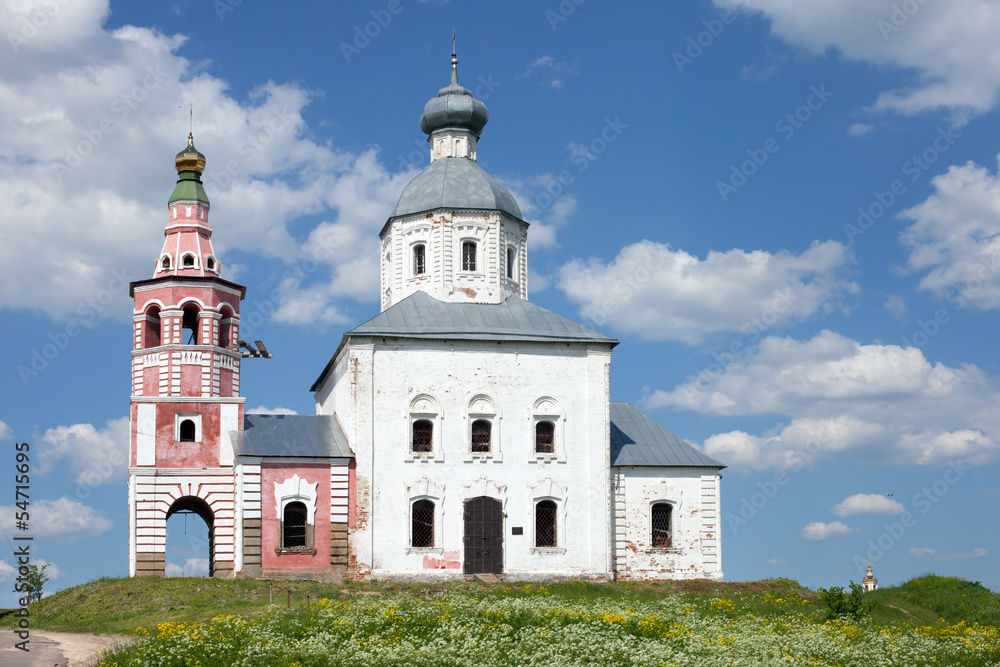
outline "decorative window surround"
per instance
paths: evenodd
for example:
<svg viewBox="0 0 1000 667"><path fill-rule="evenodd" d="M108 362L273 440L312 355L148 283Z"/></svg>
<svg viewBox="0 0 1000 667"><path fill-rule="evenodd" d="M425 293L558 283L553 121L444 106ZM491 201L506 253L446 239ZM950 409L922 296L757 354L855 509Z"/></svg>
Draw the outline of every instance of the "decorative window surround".
<svg viewBox="0 0 1000 667"><path fill-rule="evenodd" d="M425 476L405 485L404 497L407 504L407 531L412 529L414 503L420 500L428 500L434 503L434 547L411 547L411 535L407 533L405 552L409 554L442 554L444 541L443 529L444 523L444 500L445 484L439 484Z"/></svg>
<svg viewBox="0 0 1000 667"><path fill-rule="evenodd" d="M527 458L529 462L547 463L554 462L566 463L566 451L564 437L565 415L557 400L549 396L544 396L537 399L534 403L528 417L528 423L529 429ZM536 452L535 447L535 437L537 424L542 421L550 421L554 425L552 453Z"/></svg>
<svg viewBox="0 0 1000 667"><path fill-rule="evenodd" d="M295 547L285 548L280 543L275 546L275 552L279 555L304 554L315 555L316 551L314 541L315 513L318 495L318 483L310 483L302 479L297 474L280 483L274 482L274 492L276 511L276 516L284 517L285 506L293 502L299 502L306 506L306 528L307 542L305 547ZM279 529L279 541L283 533L283 524Z"/></svg>
<svg viewBox="0 0 1000 667"><path fill-rule="evenodd" d="M464 460L468 462L477 461L487 461L502 462L501 435L501 413L491 398L484 394L477 394L470 398L468 412L466 418L466 434L464 446ZM472 424L478 420L483 420L490 423L490 450L486 452L472 452Z"/></svg>
<svg viewBox="0 0 1000 667"><path fill-rule="evenodd" d="M545 477L537 483L529 485L532 499L529 510L529 523L532 544L529 551L533 554L546 555L566 554L566 548L562 546L566 544L567 524L566 501L567 487L559 484L549 477ZM556 546L547 546L539 547L534 544L536 537L536 507L539 502L547 500L554 502L556 506Z"/></svg>
<svg viewBox="0 0 1000 667"><path fill-rule="evenodd" d="M441 438L443 415L437 400L432 395L420 393L411 400L405 423L404 461L410 462L419 461L423 462L444 460L444 453ZM432 443L430 452L414 452L412 448L413 423L423 419L430 421L432 425Z"/></svg>
<svg viewBox="0 0 1000 667"><path fill-rule="evenodd" d="M186 420L192 420L195 427L194 442L199 444L202 440L202 415L199 413L175 413L174 436L174 442L181 442L181 423Z"/></svg>

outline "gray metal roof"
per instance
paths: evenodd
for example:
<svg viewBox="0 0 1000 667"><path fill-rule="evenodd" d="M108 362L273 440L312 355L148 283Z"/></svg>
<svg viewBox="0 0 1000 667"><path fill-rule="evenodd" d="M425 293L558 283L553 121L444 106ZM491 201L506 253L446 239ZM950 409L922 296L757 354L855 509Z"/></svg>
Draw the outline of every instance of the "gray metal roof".
<svg viewBox="0 0 1000 667"><path fill-rule="evenodd" d="M499 304L459 303L442 302L421 291L417 291L351 331L346 335L383 335L412 338L443 338L469 340L512 341L600 342L615 345L617 341L514 295Z"/></svg>
<svg viewBox="0 0 1000 667"><path fill-rule="evenodd" d="M626 402L610 402L611 430L611 466L632 466L655 467L663 466L725 468L724 464L708 456L680 439L634 406Z"/></svg>
<svg viewBox="0 0 1000 667"><path fill-rule="evenodd" d="M436 159L432 162L405 187L390 218L440 209L485 210L500 210L520 220L522 213L512 194L498 181L488 174L472 160L462 157Z"/></svg>
<svg viewBox="0 0 1000 667"><path fill-rule="evenodd" d="M354 454L350 449L347 438L335 416L316 415L244 414L244 432L231 432L236 456L335 458L353 458Z"/></svg>
<svg viewBox="0 0 1000 667"><path fill-rule="evenodd" d="M346 334L326 366L309 391L316 391L332 367L337 355L349 337L355 335L388 336L403 338L502 341L558 342L596 342L615 346L619 342L512 294L501 304L449 303L437 300L422 291L417 291Z"/></svg>

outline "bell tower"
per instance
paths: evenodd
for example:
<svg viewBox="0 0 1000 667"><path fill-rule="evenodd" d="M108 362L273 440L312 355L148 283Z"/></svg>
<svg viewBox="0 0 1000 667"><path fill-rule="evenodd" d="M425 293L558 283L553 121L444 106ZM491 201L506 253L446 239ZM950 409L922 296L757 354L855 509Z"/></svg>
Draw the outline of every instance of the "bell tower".
<svg viewBox="0 0 1000 667"><path fill-rule="evenodd" d="M212 247L212 229L208 221L210 205L200 176L207 162L189 134L187 146L174 159L179 178L170 197L162 250L154 261L153 277L130 284L130 296L134 297L129 482L130 528L130 575L164 575L167 518L175 511L195 511L207 522L210 539L210 572L218 576L232 573L234 557L233 471L234 451L230 433L242 430L244 401L240 394L241 352L239 348L240 306L246 288L222 278L220 263Z"/></svg>

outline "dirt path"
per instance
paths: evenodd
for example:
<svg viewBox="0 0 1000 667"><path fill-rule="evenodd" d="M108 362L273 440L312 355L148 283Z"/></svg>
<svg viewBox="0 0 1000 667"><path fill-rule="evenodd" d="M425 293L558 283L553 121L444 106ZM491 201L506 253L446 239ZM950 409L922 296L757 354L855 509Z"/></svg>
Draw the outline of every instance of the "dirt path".
<svg viewBox="0 0 1000 667"><path fill-rule="evenodd" d="M98 635L79 633L69 633L46 631L31 631L29 646L30 652L25 652L15 648L9 643L0 648L0 664L12 667L89 667L97 663L97 652L118 642L131 641L133 638L122 635Z"/></svg>

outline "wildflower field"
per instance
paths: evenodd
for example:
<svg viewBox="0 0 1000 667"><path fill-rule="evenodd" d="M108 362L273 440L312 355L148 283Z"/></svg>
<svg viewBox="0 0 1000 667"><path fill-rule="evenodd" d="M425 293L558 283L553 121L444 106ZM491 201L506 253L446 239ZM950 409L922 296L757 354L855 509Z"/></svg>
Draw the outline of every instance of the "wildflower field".
<svg viewBox="0 0 1000 667"><path fill-rule="evenodd" d="M837 665L852 667L895 665L914 667L925 665L1000 666L1000 632L996 626L965 621L928 623L905 620L916 616L896 605L904 621L884 623L870 617L829 619L812 595L751 591L728 597L686 594L641 594L589 585L548 587L528 584L432 591L392 590L367 595L350 593L291 606L270 605L258 612L238 616L222 614L204 622L167 622L135 630L137 642L102 653L99 665L144 667L186 665L220 666L435 665L699 665ZM998 596L983 589L989 615L995 619Z"/></svg>

